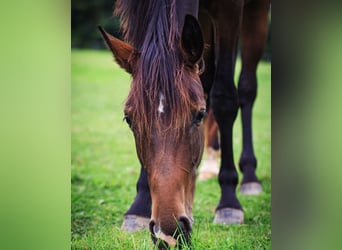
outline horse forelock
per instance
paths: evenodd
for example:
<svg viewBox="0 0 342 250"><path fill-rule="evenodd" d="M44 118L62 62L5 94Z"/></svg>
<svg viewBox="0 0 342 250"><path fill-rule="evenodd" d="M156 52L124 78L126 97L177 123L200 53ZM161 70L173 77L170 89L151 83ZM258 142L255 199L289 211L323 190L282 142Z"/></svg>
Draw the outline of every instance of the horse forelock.
<svg viewBox="0 0 342 250"><path fill-rule="evenodd" d="M130 92L126 104L127 108L130 110L134 126L137 144L140 148L145 147L156 130L163 130L175 139L180 137L192 117L191 113L199 104L203 99L203 93L199 82L194 80L190 75L192 74L191 70L184 65L179 46L180 42L181 24L177 15L175 0L150 0L144 1L122 0L118 0L116 5L115 14L119 15L122 23L125 39L133 45L139 52ZM161 96L163 96L163 115L158 109L161 102Z"/></svg>
<svg viewBox="0 0 342 250"><path fill-rule="evenodd" d="M179 30L176 9L176 0L146 0L142 1L130 0L117 0L113 14L119 16L121 23L123 33L125 40L138 50L141 50L142 45L146 42L146 35L148 35L154 25L162 24L162 27L158 26L158 28L162 28L161 32L169 36L169 45L173 44L172 38L174 38L174 31ZM170 28L170 32L166 33L164 28ZM169 21L169 26L164 24Z"/></svg>

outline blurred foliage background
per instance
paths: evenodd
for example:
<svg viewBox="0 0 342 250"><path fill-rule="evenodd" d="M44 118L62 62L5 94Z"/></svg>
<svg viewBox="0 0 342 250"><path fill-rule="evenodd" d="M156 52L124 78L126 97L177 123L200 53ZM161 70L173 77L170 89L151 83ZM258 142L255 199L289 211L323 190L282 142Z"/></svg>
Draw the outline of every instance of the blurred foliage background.
<svg viewBox="0 0 342 250"><path fill-rule="evenodd" d="M102 40L98 31L97 26L99 25L103 26L106 30L115 36L121 38L120 28L120 24L118 18L113 15L115 0L90 0L86 1L78 0L72 0L71 7L71 44L72 48L80 48L103 49L105 48L104 44Z"/></svg>
<svg viewBox="0 0 342 250"><path fill-rule="evenodd" d="M101 24L105 29L116 37L121 38L120 24L118 18L113 15L114 6L116 1L114 0L90 0L86 1L78 0L72 0L71 7L71 42L72 48L106 49L98 31L97 26ZM269 32L266 46L263 59L267 60L271 60L271 32ZM269 31L271 30L271 13L269 16Z"/></svg>

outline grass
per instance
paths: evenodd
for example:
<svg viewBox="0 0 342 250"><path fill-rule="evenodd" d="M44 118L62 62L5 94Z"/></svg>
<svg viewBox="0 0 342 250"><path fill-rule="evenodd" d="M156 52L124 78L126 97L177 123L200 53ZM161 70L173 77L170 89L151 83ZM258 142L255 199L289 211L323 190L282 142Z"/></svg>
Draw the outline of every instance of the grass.
<svg viewBox="0 0 342 250"><path fill-rule="evenodd" d="M122 70L114 63L111 54L107 51L73 50L72 55L72 98L71 102L72 114L72 149L71 180L72 184L71 197L72 202L71 215L72 230L71 235L71 249L154 249L149 233L145 231L133 234L129 234L120 230L124 213L128 209L136 194L135 187L140 168L135 152L134 139L126 123L122 121L124 102L130 88L130 76ZM264 192L260 196L254 197L238 196L245 210L245 224L228 226L213 225L214 211L219 199L220 192L218 183L215 179L204 182L197 182L193 214L195 219L192 238L194 249L271 249L270 239L271 231L270 221L271 199L271 139L271 123L270 90L271 86L270 63L261 62L258 69L258 96L255 104L253 125L254 131L255 150L258 160L258 166L257 173L262 183ZM234 156L237 163L241 150L241 126L239 116L234 127Z"/></svg>

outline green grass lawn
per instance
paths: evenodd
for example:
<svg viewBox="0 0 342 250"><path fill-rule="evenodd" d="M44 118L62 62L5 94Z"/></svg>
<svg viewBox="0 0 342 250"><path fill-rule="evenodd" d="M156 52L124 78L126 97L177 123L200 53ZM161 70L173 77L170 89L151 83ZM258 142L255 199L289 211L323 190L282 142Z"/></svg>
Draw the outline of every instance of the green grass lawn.
<svg viewBox="0 0 342 250"><path fill-rule="evenodd" d="M120 228L124 214L129 207L136 194L135 187L140 168L135 152L134 139L129 128L123 120L123 112L124 102L130 88L130 76L116 65L109 51L73 50L71 59L72 65L72 96L71 100L72 116L72 149L71 180L72 184L71 197L72 206L71 211L71 249L154 249L148 231L132 234L122 232ZM195 220L193 227L193 243L194 249L271 249L271 243L270 239L271 233L270 219L271 213L271 101L271 67L269 63L262 62L258 69L258 96L255 104L253 122L255 151L258 161L257 173L262 183L264 192L256 197L238 196L245 212L245 224L228 226L218 225L213 225L214 211L219 199L220 192L217 180L211 180L204 182L197 182L193 213ZM239 116L234 127L234 155L237 163L241 150L241 124Z"/></svg>

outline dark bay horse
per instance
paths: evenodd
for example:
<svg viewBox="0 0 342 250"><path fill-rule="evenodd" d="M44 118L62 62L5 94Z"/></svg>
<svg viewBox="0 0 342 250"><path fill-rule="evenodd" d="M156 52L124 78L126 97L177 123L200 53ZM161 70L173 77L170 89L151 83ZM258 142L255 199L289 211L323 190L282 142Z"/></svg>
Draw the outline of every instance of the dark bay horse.
<svg viewBox="0 0 342 250"><path fill-rule="evenodd" d="M242 207L236 196L235 190L238 183L238 177L233 158L232 137L232 127L240 106L244 125L243 151L240 162L240 168L244 175L242 183L259 183L255 173L256 163L251 140L251 112L256 93L256 67L266 43L268 0L250 0L245 2L237 0L198 1L194 0L117 0L114 13L121 18L125 42L118 40L100 28L101 33L118 64L132 75L132 84L125 106L124 117L135 137L137 154L142 167L137 185L137 195L132 205L126 213L122 228L131 232L148 227L154 242L160 240L165 244L158 247L179 245L178 236L184 237L185 241L189 241L193 223L192 210L196 175L196 171L202 156L204 145L204 130L203 121L207 110L211 109L220 131L221 163L219 178L221 197L217 207L214 222L223 224L242 223L244 219ZM239 36L241 32L243 66L237 90L234 84L234 72Z"/></svg>

